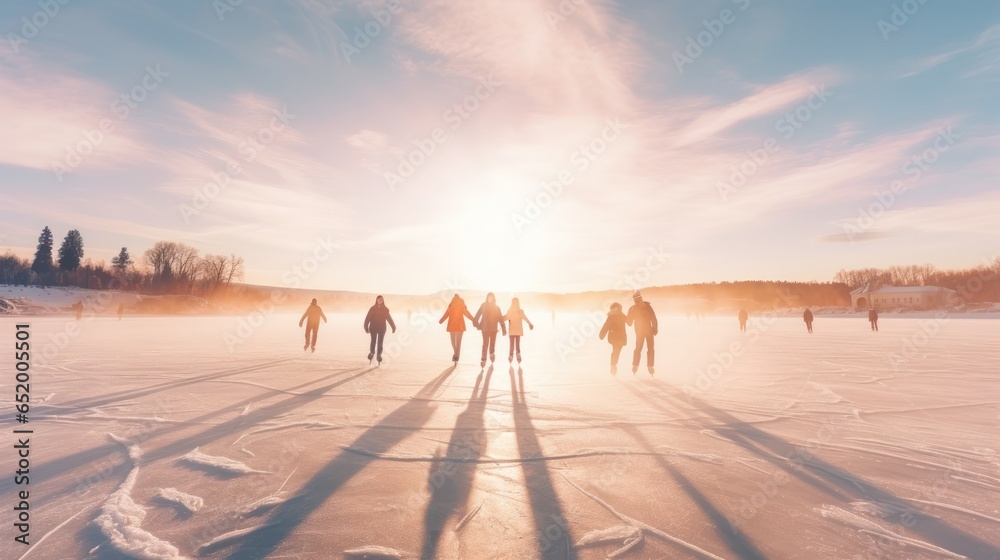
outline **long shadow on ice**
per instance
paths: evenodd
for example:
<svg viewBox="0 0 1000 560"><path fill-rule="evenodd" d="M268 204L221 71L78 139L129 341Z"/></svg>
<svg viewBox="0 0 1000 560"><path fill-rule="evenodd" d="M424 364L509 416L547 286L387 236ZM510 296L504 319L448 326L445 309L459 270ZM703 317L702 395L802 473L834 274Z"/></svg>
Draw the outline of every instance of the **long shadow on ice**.
<svg viewBox="0 0 1000 560"><path fill-rule="evenodd" d="M907 529L903 523L904 517L892 522L904 533L916 533L931 544L969 558L1000 558L1000 547L949 525L940 519L923 513L921 506L880 488L845 470L826 462L797 446L723 411L692 395L686 395L675 387L657 380L648 386L660 389L659 394L679 408L689 410L693 407L722 425L704 425L726 439L784 470L790 475L823 491L839 501L848 503L860 500L900 504L906 508L910 518L906 518Z"/></svg>
<svg viewBox="0 0 1000 560"><path fill-rule="evenodd" d="M163 451L177 452L184 451L211 441L218 437L291 409L305 403L294 401L300 396L294 396L270 407L266 407L216 426L196 435L194 439L185 438L172 445L144 454L144 463L167 455ZM132 440L140 444L154 439L231 412L244 410L247 405L327 380L351 372L346 369L287 389L269 390L263 393L192 419L188 423L169 426L132 436ZM81 467L93 466L96 462L121 451L121 444L112 442L107 444L76 452L49 463L42 464L32 469L35 476L42 480L46 480ZM38 498L37 503L41 505L51 500L65 498L71 491L88 491L92 477L83 482L71 483L58 490L46 492L46 496ZM127 465L123 464L96 475L97 483L128 470ZM377 368L368 368L336 383L324 387L319 391L324 392L374 371ZM0 495L17 490L12 477L0 479ZM314 391L301 396L311 396L311 401L322 396Z"/></svg>
<svg viewBox="0 0 1000 560"><path fill-rule="evenodd" d="M419 430L431 417L435 409L431 399L436 391L456 369L452 365L428 383L412 398L359 436L349 447L363 449L370 452L371 456L358 454L343 450L301 487L294 497L278 506L261 527L247 534L244 541L228 558L241 560L266 558L301 524L342 486L376 459L376 455L386 452L415 431ZM384 430L379 428L385 425L397 426L402 425L410 426L413 430Z"/></svg>
<svg viewBox="0 0 1000 560"><path fill-rule="evenodd" d="M553 485L546 461L527 461L526 459L543 455L543 451L525 401L523 374L519 367L516 377L512 366L509 371L512 397L514 426L521 464L530 503L540 557L546 560L575 560L577 556L570 528L564 516L560 501Z"/></svg>
<svg viewBox="0 0 1000 560"><path fill-rule="evenodd" d="M467 408L458 415L443 462L432 462L428 484L432 494L424 519L424 542L420 558L431 559L436 558L438 545L445 524L457 509L467 504L477 466L477 460L482 456L486 442L484 417L490 380L494 370L492 364L483 379L482 373L478 376Z"/></svg>
<svg viewBox="0 0 1000 560"><path fill-rule="evenodd" d="M153 385L139 387L91 397L85 397L60 403L56 406L50 405L43 405L33 408L34 414L44 414L48 412L64 412L64 408L73 407L84 409L104 406L118 401L138 398L190 385L268 368L280 364L292 361L292 359L284 359L269 362L211 373L195 377L186 377ZM13 415L4 415L0 421L13 419Z"/></svg>
<svg viewBox="0 0 1000 560"><path fill-rule="evenodd" d="M688 495L706 514L718 533L725 541L731 551L737 554L739 558L749 560L766 560L767 556L760 551L752 540L744 533L721 511L685 476L664 457L660 454L642 432L635 426L626 426L621 428L641 445L657 462L661 468L668 472ZM638 391L633 387L629 386L634 391Z"/></svg>

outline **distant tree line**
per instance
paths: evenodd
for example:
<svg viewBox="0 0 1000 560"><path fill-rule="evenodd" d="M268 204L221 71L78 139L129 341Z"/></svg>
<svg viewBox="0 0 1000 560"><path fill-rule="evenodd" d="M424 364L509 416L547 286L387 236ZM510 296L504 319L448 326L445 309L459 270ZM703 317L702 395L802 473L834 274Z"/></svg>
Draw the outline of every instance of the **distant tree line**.
<svg viewBox="0 0 1000 560"><path fill-rule="evenodd" d="M1000 256L991 261L972 268L952 270L942 270L931 265L895 266L887 268L870 268L851 270L841 270L835 277L836 281L847 285L851 290L867 286L873 291L885 286L936 286L957 290L966 302L971 303L996 302L1000 301Z"/></svg>
<svg viewBox="0 0 1000 560"><path fill-rule="evenodd" d="M9 252L0 256L0 284L54 286L75 286L94 289L123 289L146 293L210 295L227 290L244 279L245 267L244 259L236 255L201 254L197 249L178 242L160 241L145 251L137 264L127 247L122 247L118 255L111 259L111 264L84 258L84 239L76 228L67 233L58 250L54 254L54 235L47 225L41 232L33 259L22 259Z"/></svg>
<svg viewBox="0 0 1000 560"><path fill-rule="evenodd" d="M832 307L849 306L851 302L850 289L843 283L764 281L739 281L735 282L717 282L650 288L642 290L643 294L651 297L692 299L702 301L701 308L706 310L725 309L736 305L745 307L750 311L778 308L816 306ZM695 304L693 311L699 310Z"/></svg>

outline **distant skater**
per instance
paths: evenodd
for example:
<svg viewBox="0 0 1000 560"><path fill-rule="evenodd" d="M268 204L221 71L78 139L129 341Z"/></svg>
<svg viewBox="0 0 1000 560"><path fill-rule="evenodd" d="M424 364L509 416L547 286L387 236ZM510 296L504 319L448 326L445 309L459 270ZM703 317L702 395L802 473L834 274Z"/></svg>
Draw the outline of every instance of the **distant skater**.
<svg viewBox="0 0 1000 560"><path fill-rule="evenodd" d="M610 360L610 372L613 376L617 375L617 366L621 351L627 344L627 339L626 316L623 312L621 304L616 302L611 304L607 318L599 334L599 338L603 340L606 335L608 341L612 347L612 352Z"/></svg>
<svg viewBox="0 0 1000 560"><path fill-rule="evenodd" d="M747 312L745 308L741 308L738 316L740 327L741 332L746 332L746 328L749 317Z"/></svg>
<svg viewBox="0 0 1000 560"><path fill-rule="evenodd" d="M407 324L411 324L412 322L412 311L413 310L409 309L407 311Z"/></svg>
<svg viewBox="0 0 1000 560"><path fill-rule="evenodd" d="M640 292L636 291L633 296L634 303L626 317L626 324L635 326L636 346L633 357L632 370L633 374L637 373L644 344L648 346L647 357L647 367L650 375L654 376L654 338L658 332L658 322L651 305L643 300Z"/></svg>
<svg viewBox="0 0 1000 560"><path fill-rule="evenodd" d="M462 339L466 329L465 318L466 317L473 321L473 325L476 326L475 320L469 311L463 299L456 293L439 321L439 325L448 319L447 330L450 335L453 352L452 361L457 363L460 357Z"/></svg>
<svg viewBox="0 0 1000 560"><path fill-rule="evenodd" d="M813 333L813 324L814 318L813 314L810 309L807 308L804 312L803 317L805 324L806 322L807 329L809 333Z"/></svg>
<svg viewBox="0 0 1000 560"><path fill-rule="evenodd" d="M879 316L878 312L876 308L871 308L869 311L869 316L868 316L872 332L878 332L879 330L878 324Z"/></svg>
<svg viewBox="0 0 1000 560"><path fill-rule="evenodd" d="M509 321L509 327L507 331L510 343L508 361L512 364L515 354L518 363L522 362L520 340L524 332L523 327L525 321L528 325L530 330L533 330L533 325L524 312L520 307L518 298L513 298L510 306L506 314L502 317L502 321Z"/></svg>
<svg viewBox="0 0 1000 560"><path fill-rule="evenodd" d="M491 292L486 295L486 301L481 305L473 319L482 333L483 341L480 366L485 367L487 355L487 350L491 362L495 362L495 345L498 330L502 331L504 336L508 334L503 319L503 315L499 307L495 302L496 299L494 294Z"/></svg>
<svg viewBox="0 0 1000 560"><path fill-rule="evenodd" d="M394 334L396 330L396 326L392 318L389 310L384 304L384 296L378 295L374 304L369 310L364 321L364 328L365 332L370 334L370 350L367 357L370 365L374 354L378 363L382 362L383 343L386 331L386 323L390 326Z"/></svg>
<svg viewBox="0 0 1000 560"><path fill-rule="evenodd" d="M553 327L557 326L556 325L556 313L554 309L553 309L551 313L551 322Z"/></svg>
<svg viewBox="0 0 1000 560"><path fill-rule="evenodd" d="M317 299L313 298L309 306L300 319L298 327L302 327L304 322L306 326L305 331L305 344L303 348L305 350L311 349L314 353L320 320L321 319L326 324L327 318L320 307L317 303Z"/></svg>
<svg viewBox="0 0 1000 560"><path fill-rule="evenodd" d="M83 312L84 306L83 302L78 300L72 306L75 312L75 317L77 321L81 320Z"/></svg>
<svg viewBox="0 0 1000 560"><path fill-rule="evenodd" d="M120 303L117 309L117 316L119 321L123 320L122 319L123 314L124 310L124 304Z"/></svg>

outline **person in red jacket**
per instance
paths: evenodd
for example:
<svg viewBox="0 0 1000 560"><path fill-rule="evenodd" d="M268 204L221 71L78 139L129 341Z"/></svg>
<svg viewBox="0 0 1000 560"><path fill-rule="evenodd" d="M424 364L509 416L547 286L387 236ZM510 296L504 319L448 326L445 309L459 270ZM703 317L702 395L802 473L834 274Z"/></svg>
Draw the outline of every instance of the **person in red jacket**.
<svg viewBox="0 0 1000 560"><path fill-rule="evenodd" d="M306 325L304 350L311 348L314 353L315 348L320 318L326 324L327 318L320 307L317 303L317 299L313 298L310 305L304 313L299 322L299 327L303 326L304 321Z"/></svg>
<svg viewBox="0 0 1000 560"><path fill-rule="evenodd" d="M466 317L473 321L473 326L478 326L474 318L469 311L463 299L456 293L439 321L439 325L448 319L447 330L450 334L451 342L453 349L453 354L452 361L457 363L460 357L461 345L463 336L466 329L465 318Z"/></svg>

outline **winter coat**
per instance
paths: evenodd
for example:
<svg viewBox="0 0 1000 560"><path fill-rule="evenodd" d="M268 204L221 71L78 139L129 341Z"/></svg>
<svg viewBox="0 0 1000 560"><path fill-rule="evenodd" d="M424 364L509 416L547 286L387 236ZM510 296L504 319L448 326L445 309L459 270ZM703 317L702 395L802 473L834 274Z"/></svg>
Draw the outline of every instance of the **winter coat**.
<svg viewBox="0 0 1000 560"><path fill-rule="evenodd" d="M389 310L386 306L376 304L371 307L365 319L364 324L365 332L386 332L386 324L387 322L394 332L396 327Z"/></svg>
<svg viewBox="0 0 1000 560"><path fill-rule="evenodd" d="M629 310L626 320L627 325L634 325L636 336L641 337L648 335L654 335L658 334L658 323L654 312L649 302L643 302L633 305Z"/></svg>
<svg viewBox="0 0 1000 560"><path fill-rule="evenodd" d="M814 319L814 317L811 311L807 309L803 314L803 318L805 323L812 323Z"/></svg>
<svg viewBox="0 0 1000 560"><path fill-rule="evenodd" d="M318 327L320 319L327 323L327 319L320 306L316 304L311 304L304 313L299 322L299 326L302 326L303 322L306 321L308 327Z"/></svg>
<svg viewBox="0 0 1000 560"><path fill-rule="evenodd" d="M741 310L739 314L739 320L742 324L747 322L749 317L747 312L745 310Z"/></svg>
<svg viewBox="0 0 1000 560"><path fill-rule="evenodd" d="M879 316L877 311L873 309L869 311L869 321L873 322L878 320Z"/></svg>
<svg viewBox="0 0 1000 560"><path fill-rule="evenodd" d="M466 328L464 317L468 317L469 319L474 321L473 317L468 310L464 301L460 298L452 300L439 322L441 323L448 319L447 332L464 332Z"/></svg>
<svg viewBox="0 0 1000 560"><path fill-rule="evenodd" d="M522 336L524 333L524 328L523 323L527 322L531 324L523 310L519 308L515 309L510 309L501 319L505 321L509 321L508 335L513 336Z"/></svg>
<svg viewBox="0 0 1000 560"><path fill-rule="evenodd" d="M478 324L480 330L487 333L494 333L502 330L506 335L506 329L503 323L503 314L499 306L494 303L484 302L480 307L473 320Z"/></svg>
<svg viewBox="0 0 1000 560"><path fill-rule="evenodd" d="M614 311L609 312L606 320L599 334L599 338L603 340L606 336L609 343L614 346L623 346L627 345L626 315L618 309Z"/></svg>

